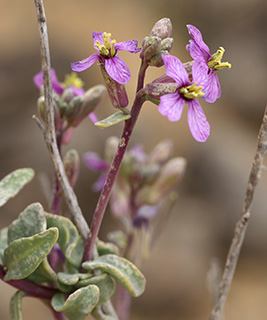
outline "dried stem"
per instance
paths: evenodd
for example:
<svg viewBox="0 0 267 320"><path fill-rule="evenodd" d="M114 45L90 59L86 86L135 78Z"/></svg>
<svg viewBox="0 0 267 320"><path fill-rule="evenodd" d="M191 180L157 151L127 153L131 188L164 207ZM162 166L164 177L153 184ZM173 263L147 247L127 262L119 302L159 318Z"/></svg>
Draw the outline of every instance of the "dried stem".
<svg viewBox="0 0 267 320"><path fill-rule="evenodd" d="M52 93L52 88L50 72L51 67L46 19L42 0L35 0L40 37L41 53L41 62L42 66L44 90L45 104L45 114L46 118L45 125L45 141L56 173L66 202L70 211L75 224L84 240L87 239L90 230L83 216L77 200L76 196L67 179L64 168L57 145L54 122L54 117Z"/></svg>
<svg viewBox="0 0 267 320"><path fill-rule="evenodd" d="M255 190L257 184L260 179L262 164L267 148L267 106L266 106L264 115L261 127L259 132L257 150L253 161L248 183L242 210L241 216L236 226L234 235L228 254L224 271L221 282L219 286L217 298L210 317L210 320L222 320L222 315L223 309L230 287L236 267L239 256L245 235L249 220L250 216L250 208L252 203L253 197Z"/></svg>

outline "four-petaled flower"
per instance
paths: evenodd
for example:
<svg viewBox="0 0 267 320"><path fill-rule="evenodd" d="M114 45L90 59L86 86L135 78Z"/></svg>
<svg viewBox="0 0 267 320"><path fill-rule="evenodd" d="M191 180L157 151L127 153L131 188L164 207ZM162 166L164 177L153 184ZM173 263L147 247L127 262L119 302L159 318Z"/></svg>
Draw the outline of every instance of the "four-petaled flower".
<svg viewBox="0 0 267 320"><path fill-rule="evenodd" d="M200 64L203 74L207 75L206 79L206 83L201 84L203 85L204 99L208 102L214 103L221 95L221 90L217 74L214 72L227 67L231 69L231 65L227 62L221 62L222 57L225 51L221 46L220 48L215 54L211 55L209 48L203 40L201 33L197 28L192 25L187 25L188 31L193 40L189 40L189 44L185 47L190 53L190 54L193 59Z"/></svg>
<svg viewBox="0 0 267 320"><path fill-rule="evenodd" d="M102 32L93 32L92 35L95 49L98 51L98 54L93 54L85 59L71 64L72 70L79 72L84 70L92 66L95 61L99 61L99 62L104 64L107 72L112 79L121 84L125 84L129 82L131 75L129 68L123 60L117 56L117 52L121 50L126 51L133 53L139 52L142 48L137 48L138 40L133 40L122 42L116 42L116 40L110 40L111 35L110 33Z"/></svg>
<svg viewBox="0 0 267 320"><path fill-rule="evenodd" d="M193 80L190 82L188 74L181 61L177 58L171 55L162 55L163 60L166 68L166 75L174 79L178 86L177 92L160 96L160 103L158 107L159 112L164 115L171 121L178 121L181 117L185 102L188 104L188 113L187 115L189 127L192 134L195 139L200 142L206 142L210 132L210 127L205 115L197 99L197 98L202 96L205 94L201 91L202 87L201 84L206 82L206 76L203 72L201 65L198 61L195 61L192 68L192 74Z"/></svg>

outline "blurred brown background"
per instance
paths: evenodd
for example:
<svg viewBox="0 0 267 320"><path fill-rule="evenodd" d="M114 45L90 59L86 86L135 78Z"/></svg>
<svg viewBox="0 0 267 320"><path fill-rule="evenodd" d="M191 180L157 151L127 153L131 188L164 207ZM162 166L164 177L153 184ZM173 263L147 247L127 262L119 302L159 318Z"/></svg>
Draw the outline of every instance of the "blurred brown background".
<svg viewBox="0 0 267 320"><path fill-rule="evenodd" d="M142 269L147 278L147 289L143 296L133 301L133 319L178 320L197 320L208 319L211 308L211 299L206 284L206 274L215 256L223 266L235 225L240 213L249 172L254 154L258 132L266 102L266 48L267 2L263 0L167 0L129 1L45 0L52 64L62 82L65 73L70 72L69 62L85 58L94 52L91 35L92 31L109 31L118 42L136 38L140 42L150 31L156 21L163 17L169 17L173 24L174 47L171 53L185 62L191 58L185 48L189 38L185 25L189 23L199 27L213 54L220 45L226 49L224 60L232 63L232 69L218 72L222 88L222 97L213 105L200 101L211 126L211 135L206 143L200 144L193 140L188 128L185 110L180 123L171 123L159 114L156 107L146 102L144 106L131 143L143 142L148 153L158 141L168 138L174 142L174 156L185 156L188 160L188 167L183 182L179 187L179 198L164 232L151 256ZM30 167L36 171L35 179L15 198L0 209L0 228L9 225L26 206L37 201L48 207L41 181L50 183L52 171L50 162L41 133L31 117L36 111L37 91L31 79L40 69L39 36L34 1L0 0L0 171L0 179L17 168ZM263 169L261 182L257 189L252 210L252 217L225 311L225 320L267 319L267 207L267 171ZM76 130L70 147L75 147L81 155L88 150L103 153L103 143L109 135L120 135L122 125L99 131L87 120ZM89 223L97 198L90 186L97 176L82 165L80 179L75 191ZM24 319L53 319L47 309L37 300L27 298L23 301ZM139 63L139 56L121 52L120 56L128 63L133 76L127 87L129 98L133 98ZM8 302L15 290L0 282L0 320L8 320ZM86 88L98 83L103 83L97 64L80 75L86 83ZM98 118L102 118L113 112L107 98L97 111ZM107 216L101 231L101 236L105 241L105 233L115 228L115 224ZM164 67L158 70L150 68L148 72L147 81L164 73Z"/></svg>

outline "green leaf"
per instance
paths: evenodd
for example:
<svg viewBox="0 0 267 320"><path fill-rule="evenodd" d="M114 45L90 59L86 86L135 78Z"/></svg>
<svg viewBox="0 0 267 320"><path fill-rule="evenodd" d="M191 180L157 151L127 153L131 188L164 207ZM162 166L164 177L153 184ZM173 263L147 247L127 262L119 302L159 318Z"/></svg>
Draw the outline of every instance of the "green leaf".
<svg viewBox="0 0 267 320"><path fill-rule="evenodd" d="M121 122L127 120L131 118L131 116L130 114L126 114L123 112L121 111L119 111L102 120L95 123L95 126L99 127L103 127L104 128L112 126Z"/></svg>
<svg viewBox="0 0 267 320"><path fill-rule="evenodd" d="M99 299L99 288L95 285L91 285L78 289L74 293L70 294L65 302L64 294L60 293L54 295L51 301L51 304L55 311L59 312L63 312L67 316L69 320L81 320L85 319L87 315L91 312L96 305Z"/></svg>
<svg viewBox="0 0 267 320"><path fill-rule="evenodd" d="M93 284L97 285L100 291L100 296L97 305L99 305L105 302L112 296L115 291L116 286L114 281L107 273L92 277L89 278L84 280L80 280L76 285L76 287L83 287L88 285Z"/></svg>
<svg viewBox="0 0 267 320"><path fill-rule="evenodd" d="M15 219L8 228L8 241L9 245L12 241L25 237L30 237L46 230L46 220L44 216L44 209L40 203L33 203L26 208L19 216L16 220Z"/></svg>
<svg viewBox="0 0 267 320"><path fill-rule="evenodd" d="M47 222L47 227L57 227L59 231L58 243L60 247L68 262L75 267L79 268L82 258L84 247L83 242L76 228L72 222L67 218L62 216L58 216L51 214L46 213L45 215Z"/></svg>
<svg viewBox="0 0 267 320"><path fill-rule="evenodd" d="M8 200L16 195L24 186L26 184L31 181L34 176L34 172L32 169L28 168L22 168L24 169L19 169L14 171L5 177L0 181L0 207L4 205Z"/></svg>
<svg viewBox="0 0 267 320"><path fill-rule="evenodd" d="M113 243L109 242L105 242L98 239L96 243L97 249L98 252L100 256L108 254L113 254L118 255L119 253L119 248Z"/></svg>
<svg viewBox="0 0 267 320"><path fill-rule="evenodd" d="M22 297L24 296L24 292L22 291L17 291L11 298L9 307L10 317L11 320L22 320Z"/></svg>
<svg viewBox="0 0 267 320"><path fill-rule="evenodd" d="M10 244L5 251L4 254L5 267L7 268L7 272L4 278L5 281L16 279L21 279L25 278L31 274L40 264L52 249L58 237L58 228L51 228L31 237L17 239L10 243Z"/></svg>
<svg viewBox="0 0 267 320"><path fill-rule="evenodd" d="M4 265L4 251L8 246L8 227L3 228L0 232L0 263L1 261Z"/></svg>
<svg viewBox="0 0 267 320"><path fill-rule="evenodd" d="M26 278L29 279L31 281L40 283L43 282L52 282L57 280L57 276L55 272L50 265L47 259L47 257L45 257L45 258L33 273L32 273Z"/></svg>
<svg viewBox="0 0 267 320"><path fill-rule="evenodd" d="M143 275L138 269L135 265L126 259L115 255L105 255L100 257L93 261L87 261L82 264L82 267L86 270L93 270L97 269L107 273L114 277L118 281L127 289L132 296L136 297L140 295L144 292L145 286L146 281Z"/></svg>
<svg viewBox="0 0 267 320"><path fill-rule="evenodd" d="M118 317L116 317L112 315L106 314L103 310L102 311L103 307L102 305L98 306L92 311L92 314L96 320L119 320Z"/></svg>

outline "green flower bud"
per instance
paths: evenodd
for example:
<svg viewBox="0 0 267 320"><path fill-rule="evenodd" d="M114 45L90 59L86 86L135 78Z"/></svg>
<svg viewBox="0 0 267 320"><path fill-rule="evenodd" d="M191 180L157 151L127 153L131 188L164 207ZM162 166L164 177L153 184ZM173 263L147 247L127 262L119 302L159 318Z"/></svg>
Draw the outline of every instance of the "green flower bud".
<svg viewBox="0 0 267 320"><path fill-rule="evenodd" d="M45 108L44 103L45 101L44 96L40 96L37 101L37 106L38 112L42 120L45 121Z"/></svg>
<svg viewBox="0 0 267 320"><path fill-rule="evenodd" d="M164 65L163 59L162 58L162 54L168 55L166 54L170 53L166 50L160 50L154 54L148 62L149 66L151 66L160 67Z"/></svg>
<svg viewBox="0 0 267 320"><path fill-rule="evenodd" d="M146 37L146 41L144 43L143 48L140 54L140 58L143 59L149 60L153 55L157 52L161 45L161 39L158 37Z"/></svg>
<svg viewBox="0 0 267 320"><path fill-rule="evenodd" d="M158 49L163 50L165 50L169 52L170 52L171 48L172 50L173 42L174 42L173 38L168 38L170 37L163 39L161 42L160 48Z"/></svg>
<svg viewBox="0 0 267 320"><path fill-rule="evenodd" d="M61 95L61 100L62 100L66 103L70 103L71 101L74 97L75 96L73 90L69 88L66 88L63 92L62 97Z"/></svg>
<svg viewBox="0 0 267 320"><path fill-rule="evenodd" d="M82 106L84 99L84 97L82 96L75 96L70 102L69 104L62 104L62 106L61 110L63 115L67 120L69 124L73 126L73 122L75 121L77 117L81 112Z"/></svg>
<svg viewBox="0 0 267 320"><path fill-rule="evenodd" d="M161 165L163 164L170 159L171 154L173 149L173 144L171 140L164 140L157 144L150 154L149 157L149 163L155 163Z"/></svg>
<svg viewBox="0 0 267 320"><path fill-rule="evenodd" d="M80 165L80 161L78 152L74 149L70 149L66 154L63 161L64 166L67 177L72 188L75 186L79 175Z"/></svg>

